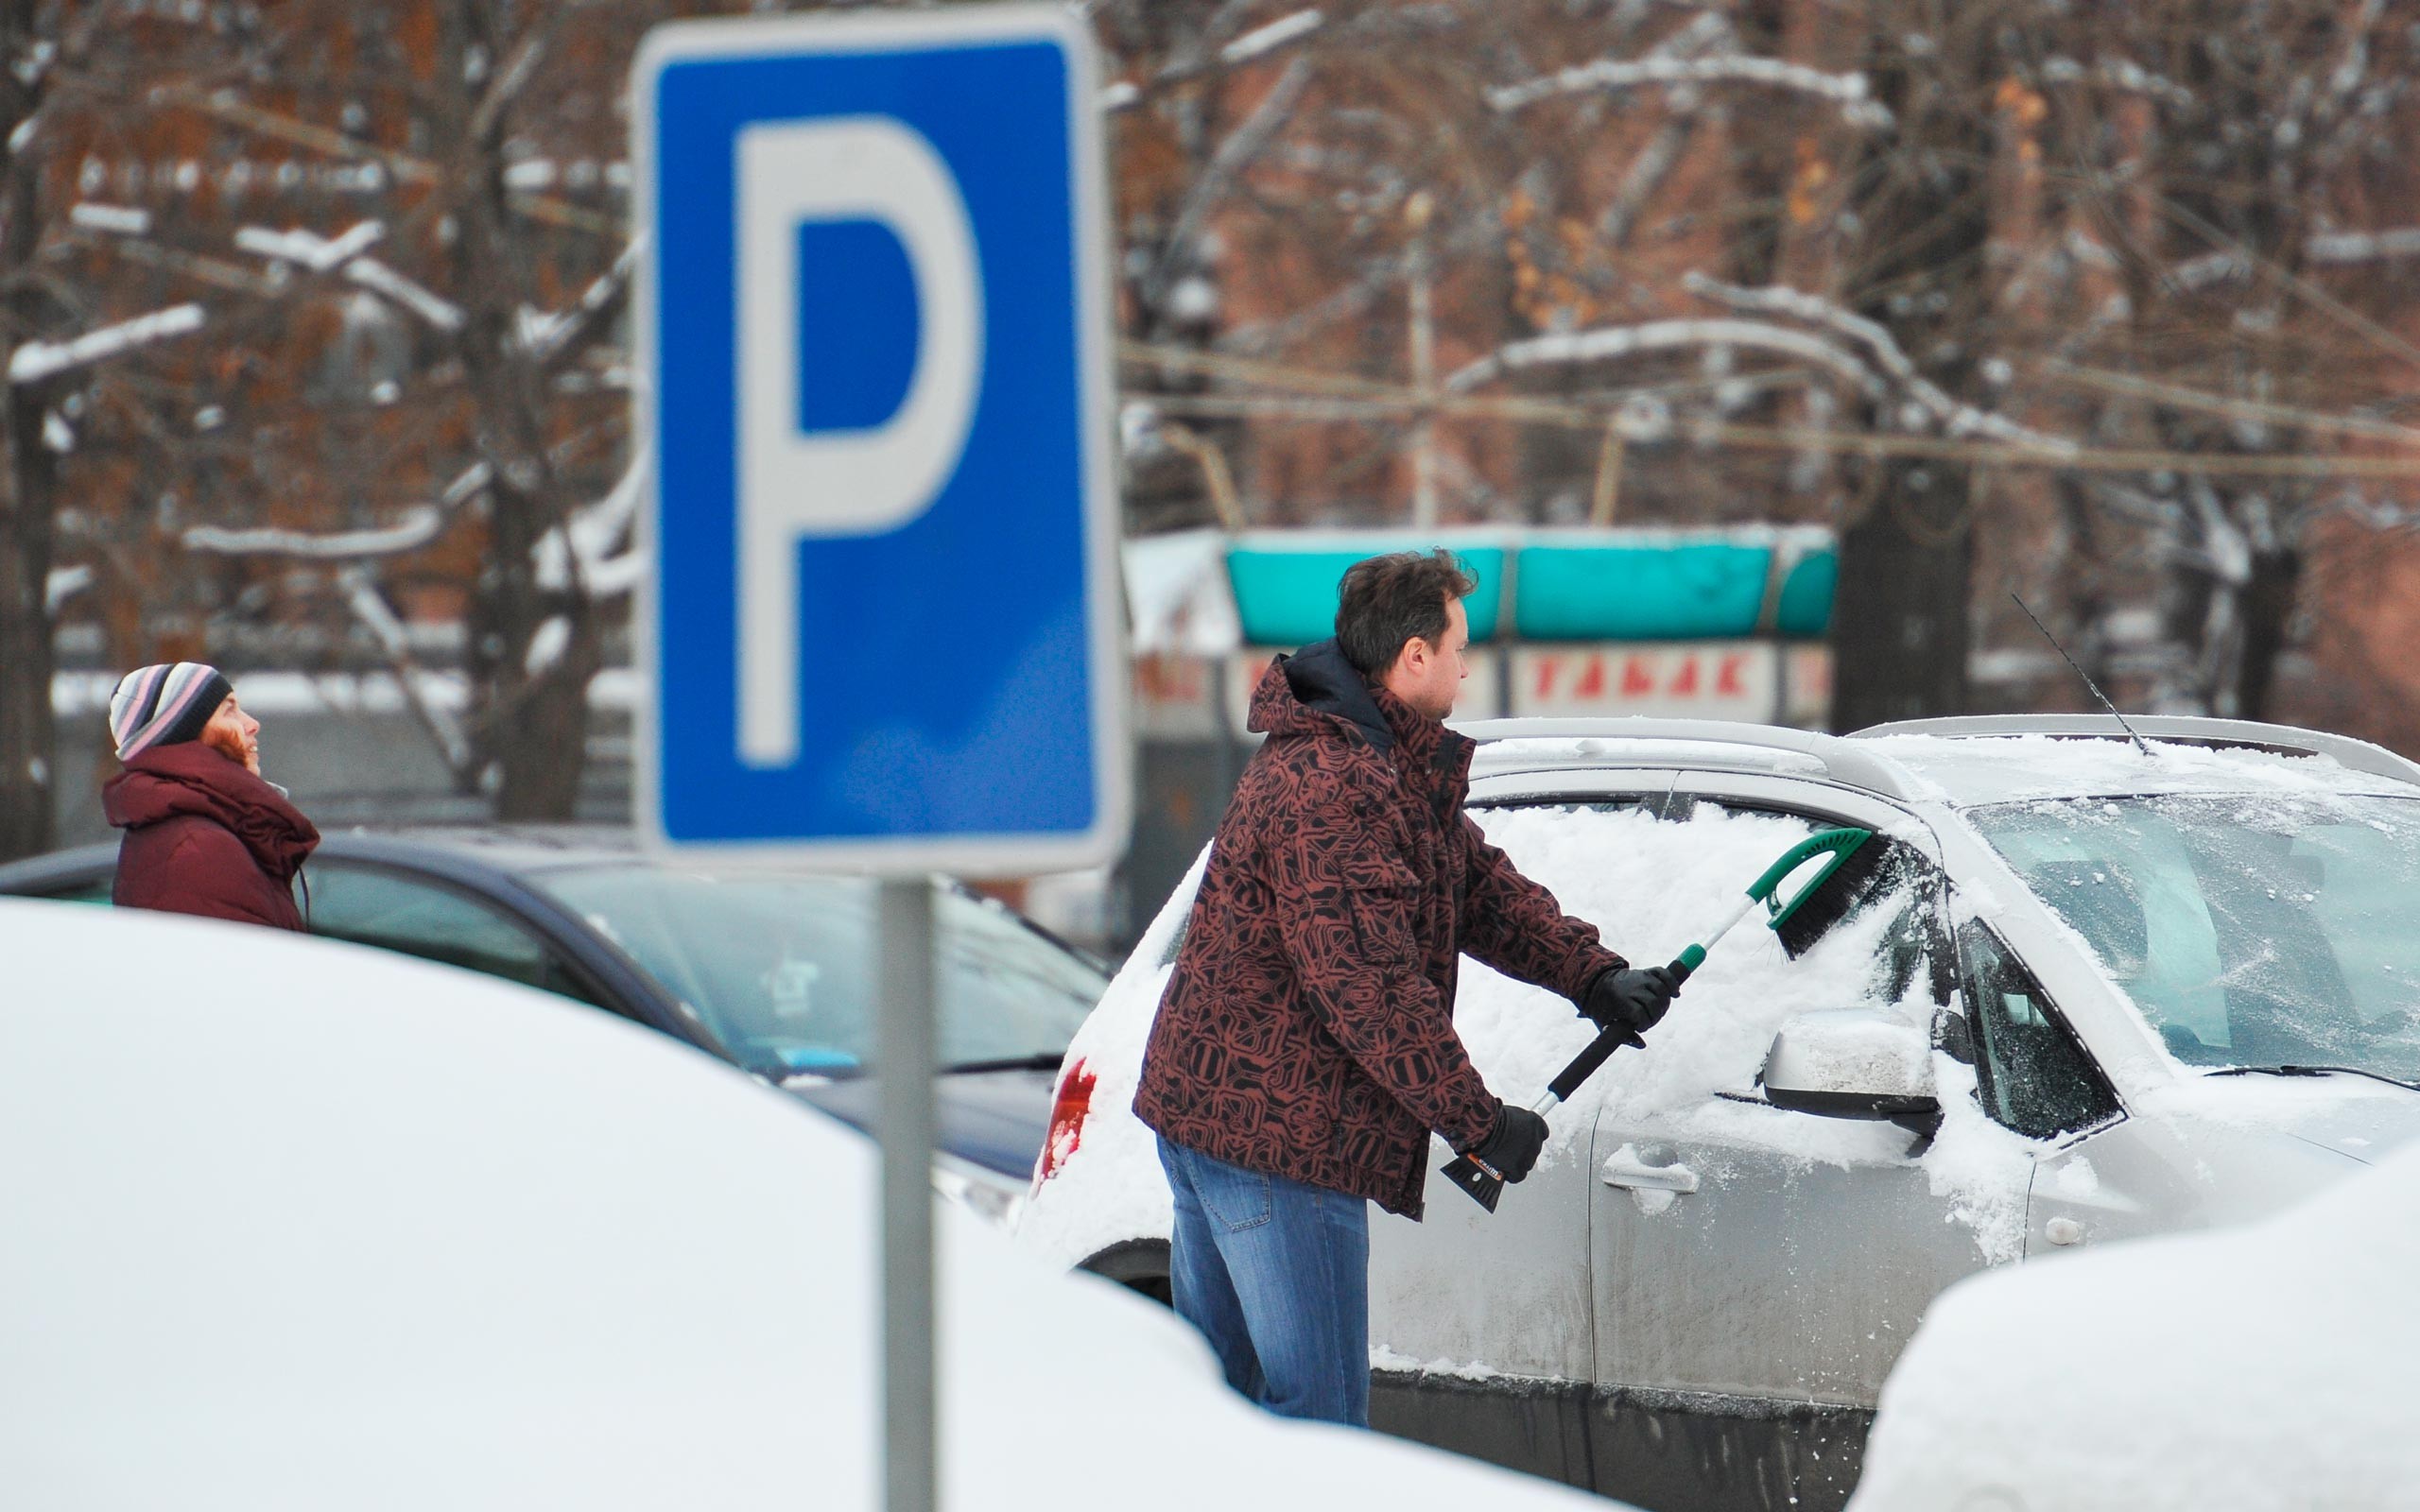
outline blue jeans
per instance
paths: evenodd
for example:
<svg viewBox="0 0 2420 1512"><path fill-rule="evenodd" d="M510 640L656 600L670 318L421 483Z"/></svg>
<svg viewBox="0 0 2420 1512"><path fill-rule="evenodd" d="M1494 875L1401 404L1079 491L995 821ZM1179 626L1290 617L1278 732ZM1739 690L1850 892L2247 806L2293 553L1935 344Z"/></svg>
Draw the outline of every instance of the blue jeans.
<svg viewBox="0 0 2420 1512"><path fill-rule="evenodd" d="M1176 1312L1207 1337L1233 1388L1280 1416L1368 1426L1368 1220L1366 1200L1234 1165L1161 1139L1159 1150L1175 1201L1170 1278Z"/></svg>

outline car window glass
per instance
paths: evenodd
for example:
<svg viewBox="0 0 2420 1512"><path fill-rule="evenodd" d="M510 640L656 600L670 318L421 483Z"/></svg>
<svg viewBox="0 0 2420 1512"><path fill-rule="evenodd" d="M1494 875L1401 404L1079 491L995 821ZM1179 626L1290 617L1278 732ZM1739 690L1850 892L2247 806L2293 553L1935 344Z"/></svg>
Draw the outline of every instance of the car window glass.
<svg viewBox="0 0 2420 1512"><path fill-rule="evenodd" d="M626 952L673 997L692 1006L742 1065L771 1074L851 1073L872 1063L879 1002L874 886L860 879L758 874L723 876L647 866L603 866L541 873L536 882ZM1058 1059L1107 985L1094 964L1037 932L1005 907L949 889L934 898L938 952L938 1056L943 1065Z"/></svg>
<svg viewBox="0 0 2420 1512"><path fill-rule="evenodd" d="M1791 957L1803 955L1833 929L1877 907L1889 907L1894 915L1878 944L1879 988L1887 1002L1902 1002L1921 981L1936 1003L1946 1003L1950 987L1946 942L1938 913L1943 893L1939 868L1920 850L1890 836L1876 834L1776 933ZM1701 816L1768 815L1798 819L1812 833L1817 829L1859 828L1839 818L1726 797L1711 798L1681 793L1673 795L1672 811L1685 824ZM1794 893L1800 883L1785 882L1784 896Z"/></svg>
<svg viewBox="0 0 2420 1512"><path fill-rule="evenodd" d="M2420 802L2387 796L2314 794L2253 798L2191 795L2042 801L1978 808L1969 816L2033 892L2086 941L2103 971L2151 1022L2174 1058L2189 1066L2344 1064L2400 1078L2420 1077L2420 930L2412 927L2420 885Z"/></svg>
<svg viewBox="0 0 2420 1512"><path fill-rule="evenodd" d="M1992 931L1972 923L1961 935L1962 984L1981 1054L1980 1095L1994 1119L2028 1137L2045 1138L2091 1126L2118 1111L2114 1097L2032 976Z"/></svg>
<svg viewBox="0 0 2420 1512"><path fill-rule="evenodd" d="M474 971L585 1001L594 1001L539 936L497 909L443 885L422 881L378 868L323 864L307 871L311 932L321 936L387 949Z"/></svg>
<svg viewBox="0 0 2420 1512"><path fill-rule="evenodd" d="M1874 1008L1924 1023L1929 953L1917 932L1895 943L1903 918L1917 929L1932 916L1911 873L1826 931L1796 960L1779 936L1750 917L1710 951L1703 973L1686 985L1674 1011L1652 1031L1648 1056L1618 1056L1592 1081L1593 1094L1646 1121L1752 1091L1775 1034L1793 1015L1835 1009ZM1659 818L1651 808L1602 813L1554 806L1498 808L1478 815L1479 824L1525 877L1548 890L1561 909L1596 926L1604 944L1634 961L1661 963L1701 941L1741 902L1744 889L1779 856L1824 827L1806 816L1699 802L1680 819ZM1522 1096L1586 1040L1563 995L1476 966L1460 975L1456 1024L1476 1064L1495 1086L1500 1067L1512 1096Z"/></svg>

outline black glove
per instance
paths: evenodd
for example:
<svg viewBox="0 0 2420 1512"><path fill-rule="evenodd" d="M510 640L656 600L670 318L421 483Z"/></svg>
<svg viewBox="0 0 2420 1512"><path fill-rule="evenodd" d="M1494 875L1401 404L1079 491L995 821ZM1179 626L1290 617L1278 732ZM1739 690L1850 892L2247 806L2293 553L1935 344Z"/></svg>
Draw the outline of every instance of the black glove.
<svg viewBox="0 0 2420 1512"><path fill-rule="evenodd" d="M1522 1181L1535 1164L1547 1134L1547 1124L1542 1116L1526 1108L1506 1105L1489 1136L1465 1153L1512 1184Z"/></svg>
<svg viewBox="0 0 2420 1512"><path fill-rule="evenodd" d="M1643 969L1626 968L1605 971L1592 984L1581 1011L1602 1029L1626 1028L1632 1031L1631 1043L1643 1045L1642 1033L1659 1022L1681 988L1668 970L1662 966Z"/></svg>

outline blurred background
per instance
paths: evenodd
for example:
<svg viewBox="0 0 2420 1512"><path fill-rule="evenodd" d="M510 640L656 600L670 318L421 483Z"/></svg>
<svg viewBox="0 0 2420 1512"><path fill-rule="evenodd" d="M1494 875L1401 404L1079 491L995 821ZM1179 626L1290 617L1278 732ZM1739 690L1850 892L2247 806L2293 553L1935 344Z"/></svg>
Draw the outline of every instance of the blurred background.
<svg viewBox="0 0 2420 1512"><path fill-rule="evenodd" d="M1115 953L1183 872L1248 753L1239 700L1270 652L1322 636L1341 564L1368 551L1444 542L1480 570L1479 650L1461 713L1692 713L1845 730L1922 714L2087 707L2089 695L2012 598L2018 593L2123 708L2311 723L2420 754L2420 566L2411 506L2420 471L2420 184L2413 160L2420 6L2378 0L1752 0L1703 6L1659 0L1106 0L1080 7L1102 47L1117 285L1119 439L1140 781L1134 851L1113 876L1042 879L1010 892L1046 923ZM644 31L674 17L818 9L606 0L0 0L0 860L100 837L106 695L127 667L174 658L218 663L264 724L265 766L322 824L628 820L631 592L648 569L631 536L645 458L631 453L628 70Z"/></svg>

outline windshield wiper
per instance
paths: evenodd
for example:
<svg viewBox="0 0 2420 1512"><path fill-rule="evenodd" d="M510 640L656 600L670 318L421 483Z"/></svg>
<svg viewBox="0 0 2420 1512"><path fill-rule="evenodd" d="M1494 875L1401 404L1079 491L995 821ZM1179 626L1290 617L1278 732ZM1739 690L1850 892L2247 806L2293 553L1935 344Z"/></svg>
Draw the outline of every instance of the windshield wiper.
<svg viewBox="0 0 2420 1512"><path fill-rule="evenodd" d="M1057 1071L1063 1061L1063 1052L1041 1052L1026 1056L964 1061L951 1064L942 1068L942 1074L976 1074L1021 1070L1039 1071Z"/></svg>
<svg viewBox="0 0 2420 1512"><path fill-rule="evenodd" d="M2331 1074L2349 1074L2366 1077L2411 1091L2420 1091L2420 1083L2390 1076L2361 1068L2349 1066L2281 1064L2274 1066L2221 1067L2206 1074L2213 1076L2257 1074L2294 1077L2313 1077Z"/></svg>

